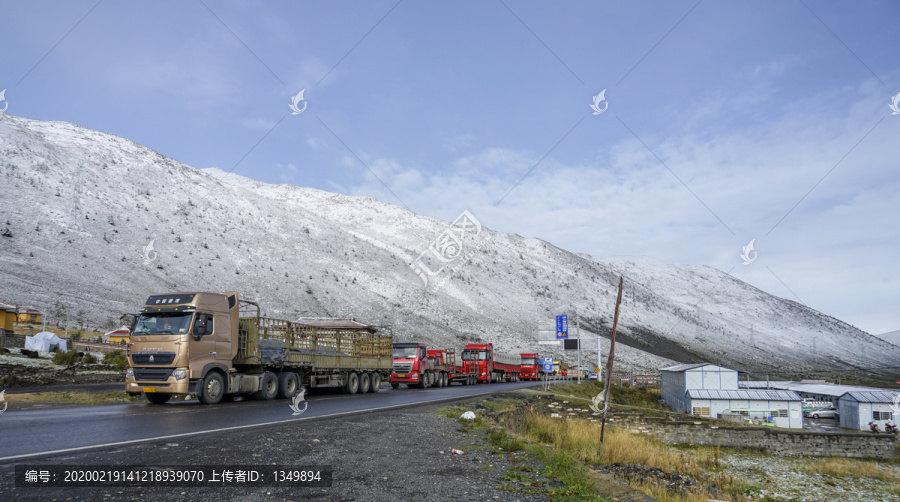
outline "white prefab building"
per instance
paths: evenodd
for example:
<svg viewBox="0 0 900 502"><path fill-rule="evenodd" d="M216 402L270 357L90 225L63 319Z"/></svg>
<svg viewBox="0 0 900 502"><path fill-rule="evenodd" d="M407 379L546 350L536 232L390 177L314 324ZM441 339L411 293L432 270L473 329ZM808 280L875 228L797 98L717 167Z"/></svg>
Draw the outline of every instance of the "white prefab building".
<svg viewBox="0 0 900 502"><path fill-rule="evenodd" d="M882 390L858 390L844 393L839 399L840 425L844 428L869 431L869 422L874 421L878 424L879 429L883 431L886 423L891 421L895 426L900 417L894 410L895 402L900 391Z"/></svg>
<svg viewBox="0 0 900 502"><path fill-rule="evenodd" d="M661 398L676 411L691 413L691 405L685 393L691 389L724 390L738 390L738 371L707 363L698 364L683 364L661 369Z"/></svg>
<svg viewBox="0 0 900 502"><path fill-rule="evenodd" d="M777 427L790 428L802 428L803 420L800 395L792 391L752 389L726 390L687 389L686 394L686 400L689 406L688 413L696 416L717 417L721 414L737 414L756 421L767 421Z"/></svg>

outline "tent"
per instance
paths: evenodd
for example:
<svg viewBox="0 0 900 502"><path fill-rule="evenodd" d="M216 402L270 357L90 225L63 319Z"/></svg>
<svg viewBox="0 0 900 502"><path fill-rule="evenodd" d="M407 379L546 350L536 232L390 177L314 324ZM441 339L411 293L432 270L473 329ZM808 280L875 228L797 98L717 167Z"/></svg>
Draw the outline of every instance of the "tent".
<svg viewBox="0 0 900 502"><path fill-rule="evenodd" d="M62 351L67 351L67 345L65 340L63 340L53 333L44 331L38 333L33 336L26 336L25 343L25 349L32 350L43 351L45 352L54 350L56 348Z"/></svg>

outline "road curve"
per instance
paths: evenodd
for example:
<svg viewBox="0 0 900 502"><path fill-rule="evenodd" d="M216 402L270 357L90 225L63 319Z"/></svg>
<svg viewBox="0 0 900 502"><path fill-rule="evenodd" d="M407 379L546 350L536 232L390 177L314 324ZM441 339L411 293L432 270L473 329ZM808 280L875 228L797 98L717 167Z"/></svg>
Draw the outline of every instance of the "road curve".
<svg viewBox="0 0 900 502"><path fill-rule="evenodd" d="M377 393L358 395L328 394L312 395L305 401L308 405L301 415L295 415L288 400L227 402L212 406L201 405L194 400L157 405L144 403L36 410L8 411L0 415L0 464L97 448L118 447L141 442L163 440L208 433L287 423L326 419L332 417L457 399L536 386L538 381L424 389L392 389L386 385Z"/></svg>

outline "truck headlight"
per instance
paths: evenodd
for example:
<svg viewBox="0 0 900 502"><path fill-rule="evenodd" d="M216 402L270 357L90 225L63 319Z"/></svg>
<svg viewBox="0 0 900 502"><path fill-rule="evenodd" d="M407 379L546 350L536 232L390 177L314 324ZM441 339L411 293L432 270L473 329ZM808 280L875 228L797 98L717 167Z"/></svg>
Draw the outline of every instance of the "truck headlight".
<svg viewBox="0 0 900 502"><path fill-rule="evenodd" d="M415 380L419 378L419 375L417 373L413 373L411 376L411 379Z"/></svg>
<svg viewBox="0 0 900 502"><path fill-rule="evenodd" d="M186 369L175 369L172 374L176 379L177 380L181 380L187 377L187 373Z"/></svg>
<svg viewBox="0 0 900 502"><path fill-rule="evenodd" d="M126 379L133 379L134 377L134 373L133 369L130 369L130 368L126 370L125 375Z"/></svg>

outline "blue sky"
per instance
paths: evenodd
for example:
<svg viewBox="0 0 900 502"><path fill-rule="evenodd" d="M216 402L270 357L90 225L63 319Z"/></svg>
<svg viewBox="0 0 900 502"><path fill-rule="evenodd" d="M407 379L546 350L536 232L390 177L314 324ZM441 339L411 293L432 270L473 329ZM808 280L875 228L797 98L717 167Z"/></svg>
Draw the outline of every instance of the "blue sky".
<svg viewBox="0 0 900 502"><path fill-rule="evenodd" d="M125 137L198 168L217 167L267 182L288 183L375 198L450 221L466 208L489 228L544 239L568 250L599 255L641 255L713 266L768 292L803 303L873 333L900 329L898 245L900 241L900 119L888 106L900 90L900 3L890 1L634 2L444 1L330 2L89 2L2 2L0 83L11 115L66 121ZM290 115L289 103L302 88L308 106L301 115ZM758 255L750 265L742 265L741 250L752 238ZM606 112L592 115L592 98L606 88Z"/></svg>

